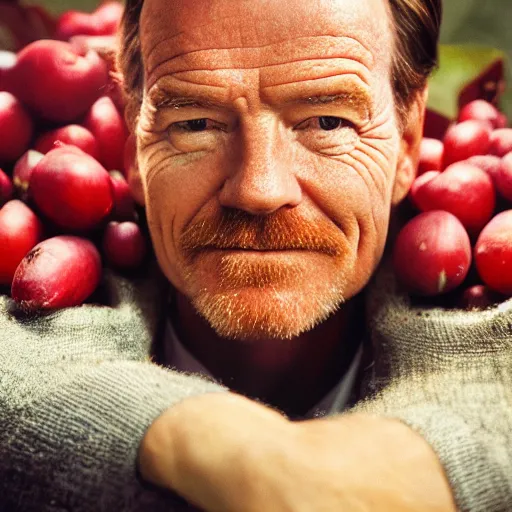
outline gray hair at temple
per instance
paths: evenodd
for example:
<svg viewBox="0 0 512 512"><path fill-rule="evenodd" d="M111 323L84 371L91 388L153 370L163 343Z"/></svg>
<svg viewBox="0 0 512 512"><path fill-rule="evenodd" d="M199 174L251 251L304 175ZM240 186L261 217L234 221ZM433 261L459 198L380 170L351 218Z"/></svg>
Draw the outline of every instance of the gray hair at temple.
<svg viewBox="0 0 512 512"><path fill-rule="evenodd" d="M396 106L400 119L403 120L416 93L423 89L430 74L438 64L438 43L442 14L442 0L388 0L395 34L395 47L392 66L392 76ZM125 91L128 97L127 117L129 124L135 120L142 100L144 79L143 64L139 34L139 22L144 0L126 0L126 6L121 25L121 43L117 66L123 77Z"/></svg>

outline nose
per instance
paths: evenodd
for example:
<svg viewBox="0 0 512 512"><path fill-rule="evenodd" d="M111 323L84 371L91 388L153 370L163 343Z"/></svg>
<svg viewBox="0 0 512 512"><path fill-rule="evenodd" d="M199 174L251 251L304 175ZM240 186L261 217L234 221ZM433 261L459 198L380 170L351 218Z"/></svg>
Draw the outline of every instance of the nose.
<svg viewBox="0 0 512 512"><path fill-rule="evenodd" d="M280 132L276 123L262 121L258 126L254 123L249 127L242 129L241 137L242 141L239 158L234 158L230 172L219 193L219 199L222 206L242 210L254 215L268 215L284 207L295 207L302 201L302 191L295 172L296 168L291 149L292 141L285 141L286 137Z"/></svg>

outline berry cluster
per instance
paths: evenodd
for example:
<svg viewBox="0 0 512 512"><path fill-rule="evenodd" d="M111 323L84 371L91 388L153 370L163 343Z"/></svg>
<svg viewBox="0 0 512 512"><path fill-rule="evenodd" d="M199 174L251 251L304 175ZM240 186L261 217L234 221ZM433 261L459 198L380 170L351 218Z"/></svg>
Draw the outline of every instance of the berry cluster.
<svg viewBox="0 0 512 512"><path fill-rule="evenodd" d="M477 99L463 107L459 113L458 122L448 129L442 141L425 138L421 143L418 175L410 189L410 201L418 214L403 227L396 239L393 256L395 271L402 284L413 294L428 296L442 295L457 289L460 293L454 305L465 308L482 308L512 296L512 129L507 127L507 118L491 104Z"/></svg>
<svg viewBox="0 0 512 512"><path fill-rule="evenodd" d="M133 137L129 137L125 123L123 97L111 60L104 58L100 48L109 50L104 55L111 56L114 35L122 13L122 4L111 2L101 6L95 13L88 14L71 11L60 17L54 40L40 40L26 46L17 54L0 51L0 165L0 271L0 285L10 287L12 297L28 311L47 310L80 304L92 294L101 280L103 264L124 271L133 271L143 263L149 245L139 225L135 205L126 178L133 163L135 150Z"/></svg>

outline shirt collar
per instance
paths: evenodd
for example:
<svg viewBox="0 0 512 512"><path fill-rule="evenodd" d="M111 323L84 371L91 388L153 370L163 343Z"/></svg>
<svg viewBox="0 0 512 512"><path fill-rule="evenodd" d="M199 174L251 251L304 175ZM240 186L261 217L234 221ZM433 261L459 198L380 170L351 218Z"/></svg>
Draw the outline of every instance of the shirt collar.
<svg viewBox="0 0 512 512"><path fill-rule="evenodd" d="M355 382L360 365L363 349L361 344L354 357L348 369L335 386L306 414L305 419L320 417L330 414L334 414L343 411L346 407ZM210 373L186 348L180 341L174 328L169 319L166 326L164 345L164 357L166 362L166 366L173 368L178 371L202 375L207 377L214 378Z"/></svg>

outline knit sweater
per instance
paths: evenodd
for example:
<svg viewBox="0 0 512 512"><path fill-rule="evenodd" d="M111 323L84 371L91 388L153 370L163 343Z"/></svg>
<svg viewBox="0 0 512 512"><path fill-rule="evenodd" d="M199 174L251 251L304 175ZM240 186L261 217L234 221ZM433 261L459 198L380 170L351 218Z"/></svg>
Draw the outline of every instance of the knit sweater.
<svg viewBox="0 0 512 512"><path fill-rule="evenodd" d="M91 304L62 310L46 316L24 316L7 296L0 296L0 512L179 511L188 507L172 493L149 486L138 478L136 467L137 449L149 425L166 409L190 396L225 389L207 379L166 369L151 361L152 346L164 299L156 290L154 279L129 280L106 273L103 304ZM376 362L362 389L365 397L354 410L399 418L421 433L430 442L442 462L461 511L488 512L512 510L512 332L512 300L486 313L450 313L440 310L415 310L396 288L391 276L383 271L373 286L368 306L370 316L369 331Z"/></svg>

